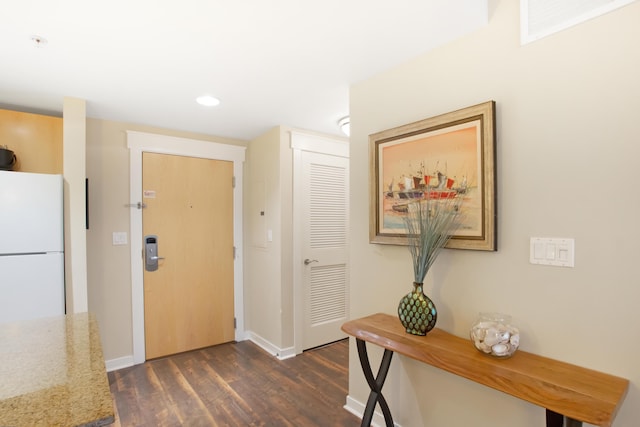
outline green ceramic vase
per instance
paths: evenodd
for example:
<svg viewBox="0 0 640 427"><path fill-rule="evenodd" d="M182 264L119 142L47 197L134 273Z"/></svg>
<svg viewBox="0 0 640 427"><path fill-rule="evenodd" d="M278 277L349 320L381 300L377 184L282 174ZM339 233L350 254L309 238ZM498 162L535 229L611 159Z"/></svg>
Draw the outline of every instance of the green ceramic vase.
<svg viewBox="0 0 640 427"><path fill-rule="evenodd" d="M424 336L435 327L437 319L437 310L432 300L423 293L423 283L413 283L414 288L413 291L404 296L400 301L398 308L398 316L407 333Z"/></svg>

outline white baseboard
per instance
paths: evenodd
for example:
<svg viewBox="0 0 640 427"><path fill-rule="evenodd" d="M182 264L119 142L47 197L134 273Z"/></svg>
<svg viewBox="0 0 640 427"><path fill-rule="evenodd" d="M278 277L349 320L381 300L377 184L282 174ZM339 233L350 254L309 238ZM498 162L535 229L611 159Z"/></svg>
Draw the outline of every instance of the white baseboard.
<svg viewBox="0 0 640 427"><path fill-rule="evenodd" d="M344 407L347 411L362 419L363 414L365 409L365 404L362 403L354 399L348 395L346 399L346 403ZM380 412L376 410L372 419L371 425L375 427L384 427L386 424L384 419L384 415ZM394 421L394 426L401 427L401 425Z"/></svg>
<svg viewBox="0 0 640 427"><path fill-rule="evenodd" d="M257 345L270 354L276 357L280 360L289 359L287 358L295 357L295 352L294 347L291 347L282 349L274 345L270 342L257 334L251 331L247 331L246 334L249 340Z"/></svg>
<svg viewBox="0 0 640 427"><path fill-rule="evenodd" d="M253 342L267 352L281 360L287 359L296 356L294 347L282 349L278 347L256 334L250 331L248 331L241 335L245 338ZM133 355L127 356L105 361L106 371L109 372L133 366L135 364L134 361Z"/></svg>
<svg viewBox="0 0 640 427"><path fill-rule="evenodd" d="M109 360L105 361L106 371L109 372L129 367L134 365L133 355L127 356Z"/></svg>

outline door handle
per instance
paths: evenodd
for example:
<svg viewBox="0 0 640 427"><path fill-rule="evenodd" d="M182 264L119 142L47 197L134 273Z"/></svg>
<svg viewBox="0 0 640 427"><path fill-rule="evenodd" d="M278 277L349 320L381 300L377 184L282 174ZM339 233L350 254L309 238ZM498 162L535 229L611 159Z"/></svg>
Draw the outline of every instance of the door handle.
<svg viewBox="0 0 640 427"><path fill-rule="evenodd" d="M145 266L145 270L150 272L158 270L158 261L165 258L158 256L158 237L155 235L147 235L144 239L145 245L144 250Z"/></svg>
<svg viewBox="0 0 640 427"><path fill-rule="evenodd" d="M314 262L318 262L318 260L311 260L307 258L307 259L304 260L304 264L307 265L308 265Z"/></svg>

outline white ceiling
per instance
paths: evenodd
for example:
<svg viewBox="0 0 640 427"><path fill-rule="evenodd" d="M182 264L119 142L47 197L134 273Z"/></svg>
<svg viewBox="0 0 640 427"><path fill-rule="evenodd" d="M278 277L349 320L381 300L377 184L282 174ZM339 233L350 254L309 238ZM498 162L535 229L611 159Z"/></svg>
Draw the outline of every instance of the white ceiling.
<svg viewBox="0 0 640 427"><path fill-rule="evenodd" d="M339 134L337 120L349 114L349 86L417 56L485 25L488 19L488 0L323 0L113 0L106 2L86 0L6 0L0 19L0 107L32 111L61 113L64 96L81 98L87 100L87 115L91 117L249 140L278 124L331 134ZM219 97L221 104L211 109L197 105L194 98L206 93ZM35 34L47 41L39 47L31 40Z"/></svg>

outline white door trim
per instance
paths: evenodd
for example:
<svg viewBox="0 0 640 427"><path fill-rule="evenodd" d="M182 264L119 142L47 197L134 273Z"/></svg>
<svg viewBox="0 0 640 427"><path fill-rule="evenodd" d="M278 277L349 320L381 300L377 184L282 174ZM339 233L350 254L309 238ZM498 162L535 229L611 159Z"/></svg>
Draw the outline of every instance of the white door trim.
<svg viewBox="0 0 640 427"><path fill-rule="evenodd" d="M127 145L130 151L130 202L133 206L142 201L142 152L150 152L220 160L233 161L235 182L234 195L234 245L236 249L236 255L234 267L234 308L236 320L235 340L240 341L245 339L243 307L243 265L242 256L243 252L242 217L243 164L245 157L245 147L132 131L127 131ZM142 210L133 208L130 213L132 305L133 363L138 364L145 362L144 306L142 248Z"/></svg>
<svg viewBox="0 0 640 427"><path fill-rule="evenodd" d="M302 265L299 258L302 248L300 237L302 233L302 206L300 194L302 186L302 152L307 151L349 158L349 145L347 139L325 137L317 135L294 131L290 132L290 142L293 153L293 250L294 257L293 264L293 277L294 283L293 290L294 312L294 351L296 355L303 352L302 326L304 322L304 292L301 288L302 280Z"/></svg>

